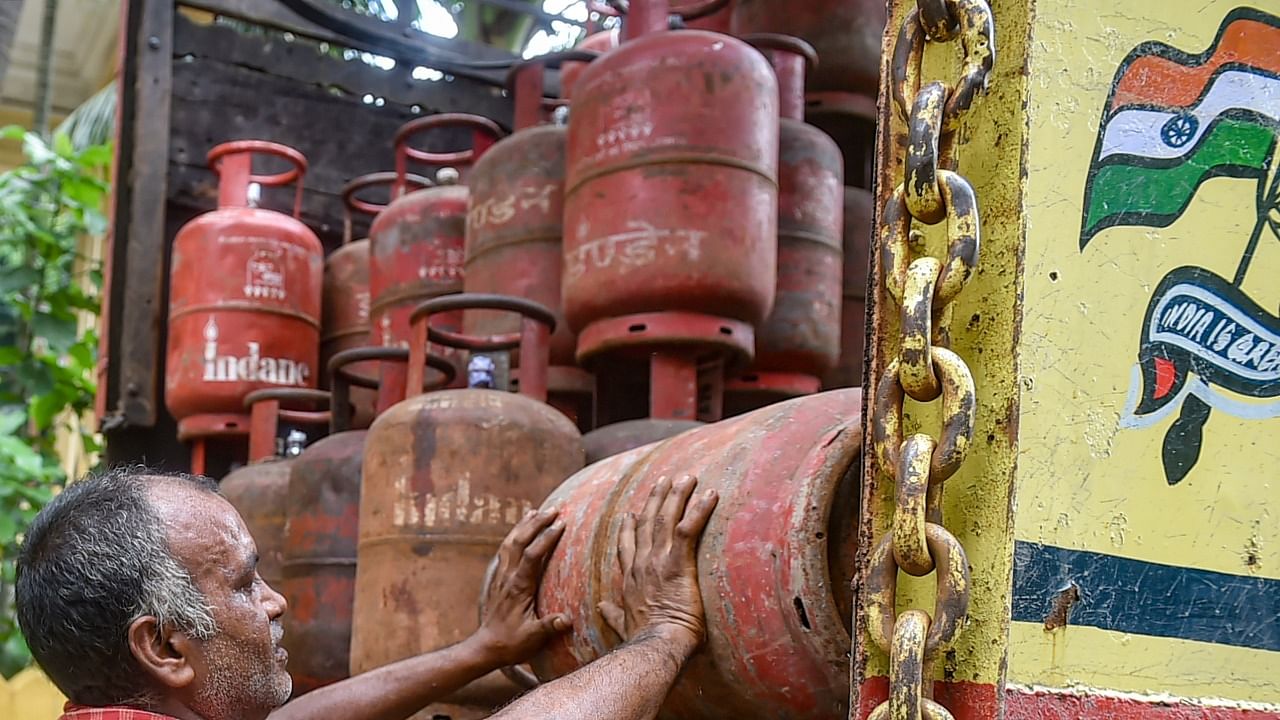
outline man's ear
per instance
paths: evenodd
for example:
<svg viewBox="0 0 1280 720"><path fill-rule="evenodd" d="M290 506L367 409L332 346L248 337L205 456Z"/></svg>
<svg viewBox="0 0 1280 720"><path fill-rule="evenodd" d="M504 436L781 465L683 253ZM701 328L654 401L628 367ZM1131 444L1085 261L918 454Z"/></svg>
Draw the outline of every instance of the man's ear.
<svg viewBox="0 0 1280 720"><path fill-rule="evenodd" d="M154 616L145 616L135 619L128 629L128 640L131 652L143 671L156 683L169 689L179 689L187 687L195 680L196 672L191 662L197 649L195 642L184 633L168 627L160 627Z"/></svg>

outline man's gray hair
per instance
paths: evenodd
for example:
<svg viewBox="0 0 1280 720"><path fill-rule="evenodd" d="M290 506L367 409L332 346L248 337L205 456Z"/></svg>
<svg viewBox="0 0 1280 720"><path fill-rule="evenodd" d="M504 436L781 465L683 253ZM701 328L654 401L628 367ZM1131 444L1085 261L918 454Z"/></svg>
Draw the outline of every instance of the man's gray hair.
<svg viewBox="0 0 1280 720"><path fill-rule="evenodd" d="M72 483L38 514L27 533L17 563L16 601L19 624L33 656L54 683L73 703L92 706L125 705L148 707L155 698L129 647L127 628L140 617L153 616L159 625L171 627L199 639L209 639L217 632L211 610L189 573L170 552L163 523L148 498L148 489L157 482L179 483L216 494L218 486L208 478L185 475L161 475L136 466L119 468Z"/></svg>

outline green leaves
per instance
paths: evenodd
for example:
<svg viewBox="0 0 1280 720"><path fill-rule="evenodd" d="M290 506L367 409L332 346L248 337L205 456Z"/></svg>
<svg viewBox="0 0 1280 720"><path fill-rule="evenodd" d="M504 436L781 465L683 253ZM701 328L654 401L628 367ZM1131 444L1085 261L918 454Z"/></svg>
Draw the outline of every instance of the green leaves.
<svg viewBox="0 0 1280 720"><path fill-rule="evenodd" d="M44 339L48 344L50 349L56 353L63 353L76 341L77 321L76 316L64 306L55 310L49 310L44 313L37 312L32 318L31 326L35 336Z"/></svg>
<svg viewBox="0 0 1280 720"><path fill-rule="evenodd" d="M109 187L104 179L112 157L109 146L77 147L66 135L58 134L49 142L18 127L0 128L0 138L21 140L27 163L0 175L0 672L9 675L27 665L30 656L12 617L13 562L22 533L66 479L55 446L60 442L79 440L86 453L100 449L96 439L63 419L81 414L93 406L97 337L95 330L80 331L82 316L96 317L99 311L100 264L82 255L82 241L105 232L107 225L103 212Z"/></svg>
<svg viewBox="0 0 1280 720"><path fill-rule="evenodd" d="M26 415L22 410L12 407L0 409L0 436L13 436L20 430L26 421Z"/></svg>

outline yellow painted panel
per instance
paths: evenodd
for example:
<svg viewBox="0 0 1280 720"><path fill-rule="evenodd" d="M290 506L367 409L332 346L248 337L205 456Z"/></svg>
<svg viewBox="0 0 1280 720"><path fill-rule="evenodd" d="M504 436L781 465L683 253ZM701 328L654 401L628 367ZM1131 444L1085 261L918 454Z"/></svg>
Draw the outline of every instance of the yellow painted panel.
<svg viewBox="0 0 1280 720"><path fill-rule="evenodd" d="M1009 583L1012 543L1009 496L1014 479L1014 405L1019 392L1016 354L1009 352L1017 337L1019 247L1023 236L1023 191L1019 182L1025 133L1022 114L1027 92L1025 73L1030 5L1026 0L990 0L995 22L996 59L986 93L977 97L960 121L956 143L957 171L969 181L976 193L981 219L981 257L976 271L953 305L952 349L968 363L975 384L977 405L973 443L959 472L946 481L943 500L946 527L964 544L971 570L971 595L967 623L936 668L937 674L959 681L994 685L1002 679L1010 597ZM879 183L882 200L903 179L906 124L882 89ZM899 310L882 287L875 288L881 297L874 309L877 334L870 346L873 378L878 378L899 349ZM874 457L868 459L866 477L871 530L877 541L886 531L893 515L893 483L884 481ZM922 80L955 82L962 54L959 42L925 46ZM920 608L933 612L936 572L921 579L898 573L897 609ZM940 401L924 404L906 401L903 432L939 434ZM916 222L924 242L923 254L945 259L947 247L945 222L930 227ZM888 659L867 639L862 645L869 651L861 678L888 674ZM913 1L891 1L888 38L894 37ZM879 262L873 251L873 270Z"/></svg>
<svg viewBox="0 0 1280 720"><path fill-rule="evenodd" d="M0 676L0 718L11 718L15 720L56 720L61 714L65 699L53 684L35 666L22 671L7 681Z"/></svg>
<svg viewBox="0 0 1280 720"><path fill-rule="evenodd" d="M1280 1L1164 0L1160 3L1038 2L1034 11L1029 69L1027 177L1019 444L1015 531L1020 547L1090 552L1132 572L1131 558L1165 579L1184 571L1188 584L1236 583L1262 598L1280 575L1280 278L1280 224L1267 225L1268 193L1277 193L1274 137L1280 114ZM1060 686L1077 682L1096 687L1273 702L1279 700L1277 630L1244 631L1214 613L1242 611L1240 607L1196 607L1214 599L1208 590L1182 606L1184 586L1170 585L1163 618L1152 612L1149 635L1139 634L1146 619L1136 607L1160 607L1161 600L1128 603L1126 596L1151 577L1077 574L1063 569L1060 582L1077 584L1082 596L1076 613L1090 609L1110 617L1048 633L1036 622L1014 623L1008 678L1019 683ZM1015 566L1014 619L1030 600L1017 590L1028 568ZM1125 629L1099 629L1110 621Z"/></svg>
<svg viewBox="0 0 1280 720"><path fill-rule="evenodd" d="M1071 627L1048 632L1040 625L1015 622L1012 626L1009 658L1011 668L1038 667L1037 683L1060 688L1081 687L1105 688L1143 694L1168 694L1193 698L1222 698L1223 681L1214 668L1230 668L1236 683L1251 688L1249 700L1262 703L1280 703L1280 675L1276 671L1273 653L1214 644L1109 632L1088 627Z"/></svg>

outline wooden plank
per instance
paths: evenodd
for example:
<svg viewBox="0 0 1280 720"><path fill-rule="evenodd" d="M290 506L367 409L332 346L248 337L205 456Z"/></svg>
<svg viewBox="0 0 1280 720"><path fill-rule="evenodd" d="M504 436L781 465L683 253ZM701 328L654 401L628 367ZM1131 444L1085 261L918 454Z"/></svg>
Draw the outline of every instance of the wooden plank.
<svg viewBox="0 0 1280 720"><path fill-rule="evenodd" d="M443 111L481 113L509 126L511 115L510 100L488 86L464 79L436 82L412 81L406 75L383 71L358 61L345 61L317 53L313 46L247 36L227 27L201 26L179 17L176 23L177 61L174 66L173 134L170 143L170 201L197 210L212 209L216 196L216 178L205 166L205 156L210 148L230 139L253 138L285 143L302 151L311 162L305 183L303 220L317 232L328 247L338 244L341 227L340 189L352 177L393 167L392 137L400 125L418 115ZM445 134L434 148L460 147L468 141L463 134ZM265 207L284 207L289 201L270 192L263 197ZM384 99L381 108L362 101L365 93Z"/></svg>
<svg viewBox="0 0 1280 720"><path fill-rule="evenodd" d="M122 109L120 167L117 173L111 267L117 280L127 278L128 282L112 282L109 325L112 360L108 369L109 396L104 428L127 426L149 427L155 424L160 402L159 385L165 263L164 203L160 200L167 195L167 171L173 18L174 5L164 0L130 0L124 35L126 46L125 93L121 96Z"/></svg>
<svg viewBox="0 0 1280 720"><path fill-rule="evenodd" d="M444 110L482 114L509 126L510 102L498 88L466 78L436 81L419 80L412 78L413 64L398 62L392 70L382 70L357 59L345 61L324 53L318 44L304 39L291 42L272 36L246 35L226 25L201 25L179 15L175 27L175 55L179 66L201 59L209 59L309 85L332 94L344 93L358 97L368 94L408 108L417 104L427 113Z"/></svg>
<svg viewBox="0 0 1280 720"><path fill-rule="evenodd" d="M183 0L183 5L329 42L360 49L394 58L399 62L427 65L458 75L500 86L504 81L506 68L477 66L476 62L494 64L517 61L517 57L508 51L485 44L436 37L408 29L404 37L397 36L387 23L337 9L313 8L309 17L304 17L284 2L263 2L259 0Z"/></svg>

